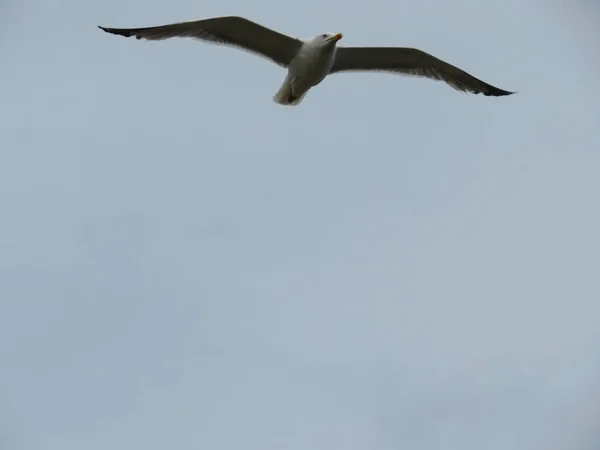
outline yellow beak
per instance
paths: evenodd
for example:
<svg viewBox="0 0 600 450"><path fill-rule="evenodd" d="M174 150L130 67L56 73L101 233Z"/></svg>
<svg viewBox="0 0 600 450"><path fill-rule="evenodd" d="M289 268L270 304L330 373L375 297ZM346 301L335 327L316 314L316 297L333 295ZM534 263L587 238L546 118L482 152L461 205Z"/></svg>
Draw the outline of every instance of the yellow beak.
<svg viewBox="0 0 600 450"><path fill-rule="evenodd" d="M335 35L331 38L331 41L337 42L338 41L341 39L342 39L343 35L342 33L339 33Z"/></svg>

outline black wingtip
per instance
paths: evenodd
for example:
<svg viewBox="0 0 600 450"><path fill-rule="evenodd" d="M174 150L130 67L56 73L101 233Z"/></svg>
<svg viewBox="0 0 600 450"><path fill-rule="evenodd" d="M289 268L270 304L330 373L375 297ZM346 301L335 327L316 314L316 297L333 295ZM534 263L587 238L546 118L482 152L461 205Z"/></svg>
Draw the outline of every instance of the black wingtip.
<svg viewBox="0 0 600 450"><path fill-rule="evenodd" d="M492 89L482 93L486 96L495 96L495 97L512 95L516 93L517 92L513 92L504 90L498 88L494 88Z"/></svg>
<svg viewBox="0 0 600 450"><path fill-rule="evenodd" d="M98 28L108 33L122 36L126 37L130 37L134 34L132 32L126 29L107 28L107 27L98 26Z"/></svg>

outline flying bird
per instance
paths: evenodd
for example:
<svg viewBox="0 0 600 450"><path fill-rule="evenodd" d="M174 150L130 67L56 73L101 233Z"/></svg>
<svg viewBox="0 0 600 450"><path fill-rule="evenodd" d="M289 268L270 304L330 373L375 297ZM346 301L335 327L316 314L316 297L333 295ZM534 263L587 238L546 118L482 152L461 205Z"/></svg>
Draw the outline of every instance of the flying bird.
<svg viewBox="0 0 600 450"><path fill-rule="evenodd" d="M346 47L336 45L343 37L341 33L329 33L321 34L309 39L299 39L277 32L245 18L233 16L226 16L143 28L110 28L99 26L104 32L127 37L134 36L138 39L161 40L177 37L193 38L209 43L239 48L267 59L287 70L287 74L280 88L273 97L274 102L283 105L298 105L310 89L323 81L328 75L341 72L377 71L422 77L443 81L456 90L476 94L482 93L486 96L503 96L515 93L500 89L487 83L452 65L418 49L403 47Z"/></svg>

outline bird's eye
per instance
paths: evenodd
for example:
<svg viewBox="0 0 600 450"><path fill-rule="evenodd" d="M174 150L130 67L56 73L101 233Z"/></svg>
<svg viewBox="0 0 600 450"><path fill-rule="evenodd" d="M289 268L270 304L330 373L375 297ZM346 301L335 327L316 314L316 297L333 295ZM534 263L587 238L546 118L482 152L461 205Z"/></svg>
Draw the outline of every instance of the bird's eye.
<svg viewBox="0 0 600 450"><path fill-rule="evenodd" d="M323 34L322 37L325 38L327 37L327 34Z"/></svg>

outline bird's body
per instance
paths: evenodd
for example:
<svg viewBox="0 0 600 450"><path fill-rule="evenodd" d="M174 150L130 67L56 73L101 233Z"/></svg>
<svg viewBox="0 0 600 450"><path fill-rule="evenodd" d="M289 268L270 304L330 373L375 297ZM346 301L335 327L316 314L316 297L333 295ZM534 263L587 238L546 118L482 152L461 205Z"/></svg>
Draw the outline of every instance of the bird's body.
<svg viewBox="0 0 600 450"><path fill-rule="evenodd" d="M127 37L134 36L138 39L159 40L175 37L191 37L210 43L237 47L268 59L287 70L287 74L282 85L273 98L276 103L284 105L298 105L310 89L320 83L330 74L351 71L381 71L398 74L419 76L444 81L456 90L489 96L501 96L514 94L495 87L476 78L464 71L418 49L399 47L341 47L336 44L342 37L341 33L335 34L329 33L303 40L282 34L241 17L227 16L153 27L124 29L99 27L106 32Z"/></svg>
<svg viewBox="0 0 600 450"><path fill-rule="evenodd" d="M309 40L305 40L295 56L290 62L287 75L281 87L273 98L275 102L284 105L296 105L300 103L310 88L314 87L323 81L329 73L335 61L336 49L335 43L342 37L340 34L336 35L324 34Z"/></svg>

